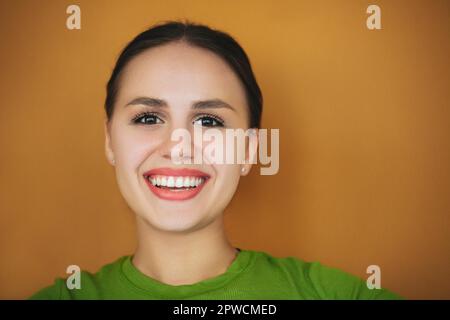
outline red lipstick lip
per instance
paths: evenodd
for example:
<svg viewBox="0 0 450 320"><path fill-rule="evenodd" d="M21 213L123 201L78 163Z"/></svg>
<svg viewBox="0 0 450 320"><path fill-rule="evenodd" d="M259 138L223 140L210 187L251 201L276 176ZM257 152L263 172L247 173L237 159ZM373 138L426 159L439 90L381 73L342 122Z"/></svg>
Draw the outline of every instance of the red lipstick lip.
<svg viewBox="0 0 450 320"><path fill-rule="evenodd" d="M211 176L199 170L185 168L181 169L163 168L158 168L147 171L143 174L145 182L154 195L162 199L166 200L179 201L191 199L197 195L201 191L208 181ZM177 177L180 176L201 177L204 178L204 182L198 186L194 188L183 190L171 190L167 188L162 188L154 186L148 179L149 176L154 176L157 175L161 175Z"/></svg>

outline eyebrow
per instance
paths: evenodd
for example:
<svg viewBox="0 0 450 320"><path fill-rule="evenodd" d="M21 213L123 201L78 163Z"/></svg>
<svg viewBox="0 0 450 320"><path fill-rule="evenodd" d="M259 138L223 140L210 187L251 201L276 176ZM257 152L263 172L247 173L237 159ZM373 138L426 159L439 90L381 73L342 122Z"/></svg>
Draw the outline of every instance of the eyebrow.
<svg viewBox="0 0 450 320"><path fill-rule="evenodd" d="M236 112L235 108L230 105L224 101L220 99L211 99L207 100L194 101L192 104L192 109L200 109L221 108L227 108L232 110ZM150 97L137 97L124 106L137 105L142 105L154 107L168 107L168 103L164 100L156 98Z"/></svg>

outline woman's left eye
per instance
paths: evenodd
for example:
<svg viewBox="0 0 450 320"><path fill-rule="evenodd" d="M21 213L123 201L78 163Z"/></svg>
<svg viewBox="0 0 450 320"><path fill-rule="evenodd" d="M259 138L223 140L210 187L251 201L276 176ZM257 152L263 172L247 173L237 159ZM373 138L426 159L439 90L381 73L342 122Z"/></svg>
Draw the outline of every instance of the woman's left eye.
<svg viewBox="0 0 450 320"><path fill-rule="evenodd" d="M200 125L204 127L223 127L224 125L223 121L214 117L210 116L202 116L194 121L194 124Z"/></svg>

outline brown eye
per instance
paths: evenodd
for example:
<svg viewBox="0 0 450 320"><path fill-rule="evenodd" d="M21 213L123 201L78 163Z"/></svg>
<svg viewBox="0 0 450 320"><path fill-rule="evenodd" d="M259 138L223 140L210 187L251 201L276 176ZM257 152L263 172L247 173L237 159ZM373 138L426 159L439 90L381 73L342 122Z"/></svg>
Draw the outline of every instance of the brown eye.
<svg viewBox="0 0 450 320"><path fill-rule="evenodd" d="M150 125L163 123L163 122L157 115L153 114L141 114L134 118L133 123L137 124L141 124Z"/></svg>
<svg viewBox="0 0 450 320"><path fill-rule="evenodd" d="M200 125L204 127L223 127L224 125L223 121L211 116L202 116L194 121L194 124Z"/></svg>

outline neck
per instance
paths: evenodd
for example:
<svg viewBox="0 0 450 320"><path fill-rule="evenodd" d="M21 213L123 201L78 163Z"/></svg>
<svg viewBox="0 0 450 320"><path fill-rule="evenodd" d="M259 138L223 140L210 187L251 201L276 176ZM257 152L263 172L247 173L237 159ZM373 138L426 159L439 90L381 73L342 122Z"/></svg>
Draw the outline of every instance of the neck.
<svg viewBox="0 0 450 320"><path fill-rule="evenodd" d="M237 256L237 251L227 240L223 224L223 219L220 215L216 220L205 227L189 233L172 232L156 229L151 226L141 218L137 217L138 246L132 261L135 267L144 274L163 283L171 285L177 285L192 284L213 277L217 276L225 272Z"/></svg>

